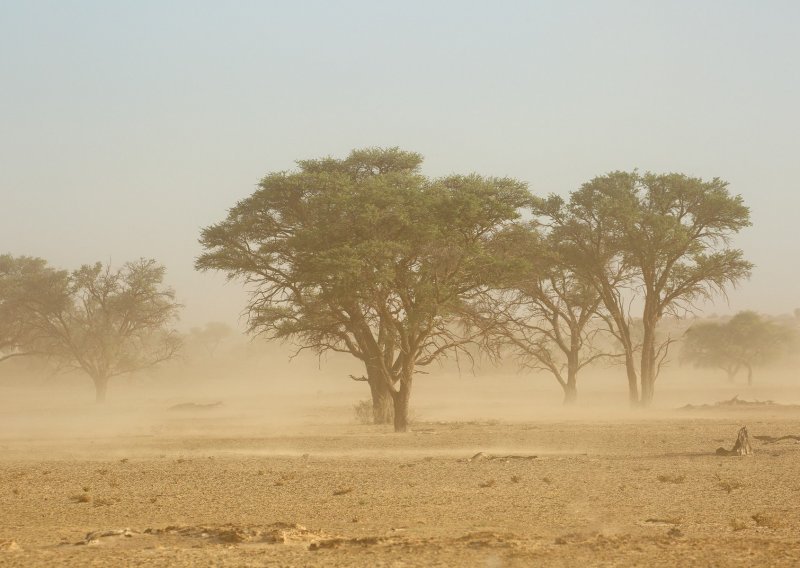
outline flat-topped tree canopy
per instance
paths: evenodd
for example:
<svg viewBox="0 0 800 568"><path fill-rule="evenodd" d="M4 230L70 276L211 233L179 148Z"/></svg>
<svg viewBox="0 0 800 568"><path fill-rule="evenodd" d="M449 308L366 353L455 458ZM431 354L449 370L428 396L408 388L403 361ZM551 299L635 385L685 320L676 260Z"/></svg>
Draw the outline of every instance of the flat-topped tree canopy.
<svg viewBox="0 0 800 568"><path fill-rule="evenodd" d="M501 269L488 244L501 228L516 221L530 198L524 183L511 179L458 174L435 180L420 174L421 156L400 149L358 149L344 159L300 160L297 171L268 174L253 195L235 205L225 220L203 230L200 241L206 250L197 260L196 268L220 270L252 287L247 312L250 331L272 338L291 338L303 348L348 352L363 362L372 389L394 400L396 428L405 430L408 398L415 367L431 363L451 350L461 349L473 339L469 334L457 334L452 322L467 318L469 296L492 282Z"/></svg>
<svg viewBox="0 0 800 568"><path fill-rule="evenodd" d="M567 244L575 260L574 264L597 289L608 312L608 320L624 349L631 401L647 405L651 402L656 379L672 339L657 344L655 331L659 320L667 313L687 313L700 301L706 300L749 277L753 265L744 259L742 251L729 246L732 237L750 224L749 210L740 196L730 194L727 183L717 177L708 181L678 173L660 174L616 171L593 179L571 194L568 202L555 196L538 204L536 212L548 221L556 238ZM642 307L643 338L640 346L631 333L630 296L639 297ZM639 369L634 363L634 353L640 350ZM637 373L641 373L641 396L637 384Z"/></svg>

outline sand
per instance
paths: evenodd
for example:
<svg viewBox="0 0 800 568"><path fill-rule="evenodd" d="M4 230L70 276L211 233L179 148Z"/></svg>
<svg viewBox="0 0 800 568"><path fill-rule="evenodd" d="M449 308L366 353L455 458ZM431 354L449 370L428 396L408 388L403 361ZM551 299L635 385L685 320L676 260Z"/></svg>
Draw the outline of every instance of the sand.
<svg viewBox="0 0 800 568"><path fill-rule="evenodd" d="M290 429L267 425L255 429L236 422L241 416L222 407L153 416L146 428L105 434L100 430L33 436L19 428L0 438L0 566L665 566L688 565L739 566L797 566L800 562L800 445L795 439L769 443L753 439L753 457L719 457L714 449L731 445L741 424L747 424L752 436L800 434L800 411L793 409L694 410L627 414L618 420L573 415L560 420L415 422L412 433L394 434L390 428L328 420L325 412Z"/></svg>

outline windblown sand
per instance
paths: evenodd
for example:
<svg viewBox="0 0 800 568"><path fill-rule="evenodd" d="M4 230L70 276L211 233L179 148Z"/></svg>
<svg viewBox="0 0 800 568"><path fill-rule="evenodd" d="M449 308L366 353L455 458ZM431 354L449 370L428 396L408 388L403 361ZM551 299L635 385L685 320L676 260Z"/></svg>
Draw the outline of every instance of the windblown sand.
<svg viewBox="0 0 800 568"><path fill-rule="evenodd" d="M800 434L800 412L793 409L694 410L674 413L630 414L619 420L573 418L522 422L416 422L411 433L395 434L388 427L336 423L281 428L235 429L236 418L222 406L177 415L165 412L142 433L104 435L102 431L24 438L7 435L0 439L0 566L492 566L797 566L800 560L800 443L791 439L768 443L753 439L754 457L715 456L716 447L731 445L741 424L747 424L752 436Z"/></svg>

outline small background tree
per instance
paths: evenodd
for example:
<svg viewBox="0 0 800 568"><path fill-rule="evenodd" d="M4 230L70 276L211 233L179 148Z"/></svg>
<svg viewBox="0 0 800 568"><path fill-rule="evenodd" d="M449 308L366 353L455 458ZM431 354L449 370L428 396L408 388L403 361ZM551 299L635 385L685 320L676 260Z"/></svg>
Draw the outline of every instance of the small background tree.
<svg viewBox="0 0 800 568"><path fill-rule="evenodd" d="M97 403L105 401L109 381L112 377L141 370L175 357L181 344L179 336L171 326L177 318L180 304L176 303L174 291L163 285L165 268L152 260L140 259L115 270L100 263L85 265L71 274L65 283L64 294L68 301L50 310L38 309L33 312L32 322L41 338L42 350L55 359L61 367L81 370L90 376L95 387Z"/></svg>
<svg viewBox="0 0 800 568"><path fill-rule="evenodd" d="M725 371L731 383L741 370L746 370L748 385L752 386L753 376L753 368L775 360L783 353L793 337L793 330L770 320L752 311L742 311L726 322L698 322L687 330L681 353L682 359L699 367L720 369Z"/></svg>

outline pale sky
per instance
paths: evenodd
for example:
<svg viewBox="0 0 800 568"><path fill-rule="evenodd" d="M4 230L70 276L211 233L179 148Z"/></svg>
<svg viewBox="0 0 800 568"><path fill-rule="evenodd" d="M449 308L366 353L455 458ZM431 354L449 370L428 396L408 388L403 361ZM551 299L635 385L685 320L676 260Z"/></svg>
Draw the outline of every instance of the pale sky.
<svg viewBox="0 0 800 568"><path fill-rule="evenodd" d="M0 0L0 252L39 256L64 269L99 260L117 262L152 256L167 265L168 279L185 305L184 327L215 319L234 323L245 303L241 290L218 276L193 272L199 228L223 219L229 206L251 193L266 172L292 168L295 160L329 155L342 156L358 146L397 146L424 154L427 175L474 172L525 179L536 194L566 193L594 176L621 168L725 178L752 209L753 226L734 241L757 266L752 279L706 312L726 313L746 309L782 314L800 306L798 225L800 165L800 1L574 1L570 2L366 1L266 2Z"/></svg>

